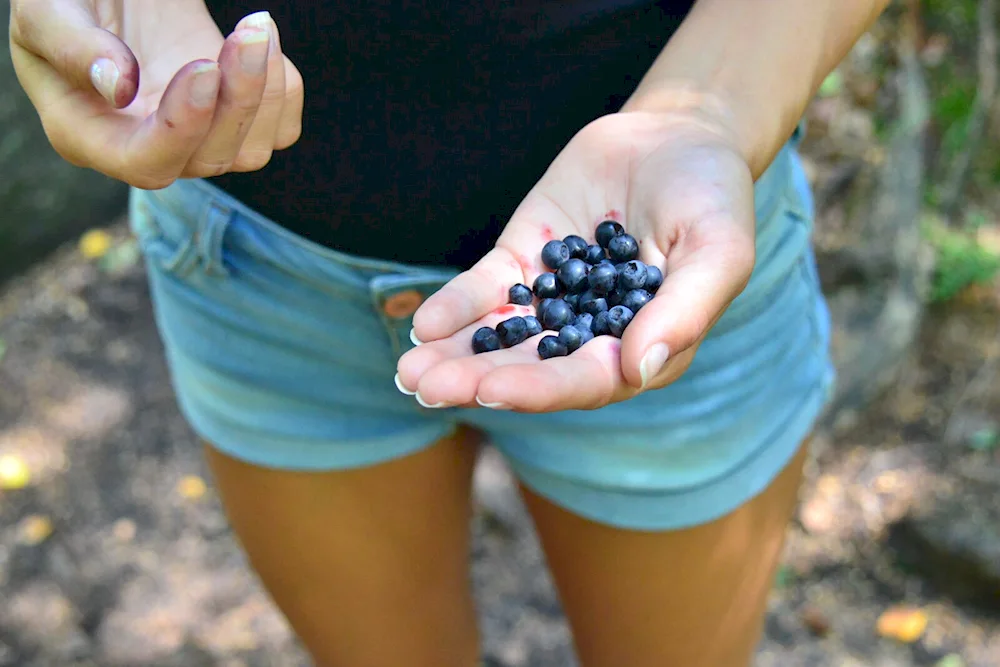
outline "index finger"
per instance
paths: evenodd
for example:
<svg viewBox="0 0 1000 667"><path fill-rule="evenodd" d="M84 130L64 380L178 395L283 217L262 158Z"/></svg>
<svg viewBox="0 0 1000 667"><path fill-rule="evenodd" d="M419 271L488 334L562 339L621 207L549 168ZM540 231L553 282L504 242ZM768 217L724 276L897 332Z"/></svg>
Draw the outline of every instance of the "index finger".
<svg viewBox="0 0 1000 667"><path fill-rule="evenodd" d="M511 286L524 281L525 277L521 265L510 251L497 246L472 267L455 277L424 302L413 316L414 333L420 341L428 342L447 337L481 318L491 311L509 302L509 290Z"/></svg>

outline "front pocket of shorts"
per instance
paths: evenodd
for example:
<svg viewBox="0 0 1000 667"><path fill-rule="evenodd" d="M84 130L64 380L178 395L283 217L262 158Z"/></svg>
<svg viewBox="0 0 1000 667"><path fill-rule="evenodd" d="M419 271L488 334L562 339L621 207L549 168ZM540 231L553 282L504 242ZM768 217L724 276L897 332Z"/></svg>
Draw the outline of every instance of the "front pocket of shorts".
<svg viewBox="0 0 1000 667"><path fill-rule="evenodd" d="M195 224L174 219L169 226L171 234L165 232L166 226L162 224L164 216L169 214L159 209L153 202L149 192L133 189L129 198L129 223L131 231L136 238L147 264L159 271L180 276L190 271L195 261L194 244Z"/></svg>

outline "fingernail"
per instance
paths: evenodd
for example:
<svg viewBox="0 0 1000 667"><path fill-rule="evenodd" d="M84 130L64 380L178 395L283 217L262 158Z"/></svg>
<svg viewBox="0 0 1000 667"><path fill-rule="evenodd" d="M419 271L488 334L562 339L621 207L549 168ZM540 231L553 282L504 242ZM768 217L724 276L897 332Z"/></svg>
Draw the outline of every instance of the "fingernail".
<svg viewBox="0 0 1000 667"><path fill-rule="evenodd" d="M429 404L421 397L419 393L415 393L415 397L418 403L425 408L432 409L438 409L452 406L450 403L444 402L440 402L436 404Z"/></svg>
<svg viewBox="0 0 1000 667"><path fill-rule="evenodd" d="M640 362L640 372L642 387L644 390L651 380L661 371L669 356L669 351L667 346L662 343L657 343L650 348Z"/></svg>
<svg viewBox="0 0 1000 667"><path fill-rule="evenodd" d="M511 408L506 404L501 402L489 403L483 402L477 395L476 402L482 407L491 409L496 410L508 410Z"/></svg>
<svg viewBox="0 0 1000 667"><path fill-rule="evenodd" d="M416 346L422 345L423 343L416 335L414 329L411 329L409 336L412 343Z"/></svg>
<svg viewBox="0 0 1000 667"><path fill-rule="evenodd" d="M246 27L256 27L267 31L269 36L269 51L278 48L278 38L277 29L272 17L267 11L260 11L246 17L243 22Z"/></svg>
<svg viewBox="0 0 1000 667"><path fill-rule="evenodd" d="M120 76L120 71L118 67L112 60L105 58L99 58L92 65L90 71L90 78L95 89L110 103L115 104L116 92L117 86Z"/></svg>
<svg viewBox="0 0 1000 667"><path fill-rule="evenodd" d="M238 54L242 69L248 74L257 75L263 74L266 70L268 57L268 49L267 45L270 39L267 31L257 30L255 31L248 31L240 37L240 42Z"/></svg>
<svg viewBox="0 0 1000 667"><path fill-rule="evenodd" d="M196 67L190 90L190 98L193 105L204 108L213 105L217 98L221 77L218 64L213 62L201 64Z"/></svg>
<svg viewBox="0 0 1000 667"><path fill-rule="evenodd" d="M417 392L408 390L401 382L401 379L399 373L396 373L394 379L395 384L398 390L402 393L408 396L414 396Z"/></svg>

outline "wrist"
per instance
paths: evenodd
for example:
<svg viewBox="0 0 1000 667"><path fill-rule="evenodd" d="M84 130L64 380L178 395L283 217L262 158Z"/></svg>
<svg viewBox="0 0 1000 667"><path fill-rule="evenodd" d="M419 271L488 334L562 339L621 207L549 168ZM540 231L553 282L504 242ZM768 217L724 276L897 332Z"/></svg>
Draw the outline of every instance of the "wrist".
<svg viewBox="0 0 1000 667"><path fill-rule="evenodd" d="M709 86L697 81L676 79L668 81L643 82L622 107L620 113L642 113L683 117L710 130L733 147L752 168L760 159L759 143L745 130L746 122L738 112L735 97L720 89Z"/></svg>

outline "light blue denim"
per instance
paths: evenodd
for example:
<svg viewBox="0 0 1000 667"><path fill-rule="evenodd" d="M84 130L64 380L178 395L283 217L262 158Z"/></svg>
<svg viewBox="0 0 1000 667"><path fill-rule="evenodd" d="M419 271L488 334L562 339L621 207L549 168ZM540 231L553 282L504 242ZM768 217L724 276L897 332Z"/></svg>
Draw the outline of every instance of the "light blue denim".
<svg viewBox="0 0 1000 667"><path fill-rule="evenodd" d="M156 316L181 410L196 432L223 452L259 466L299 470L333 470L372 465L422 450L464 423L483 430L527 486L560 506L592 520L627 529L664 530L695 526L731 512L766 488L807 438L831 393L834 375L829 355L829 317L819 285L810 242L813 208L810 191L793 144L788 144L756 184L757 262L752 279L703 342L689 370L672 385L599 410L527 415L486 409L425 409L394 387L396 360L409 346L410 319L387 317L382 304L393 295L412 289L429 296L456 273L352 256L310 243L249 209L203 180L182 180L161 191L131 191L131 223L146 259Z"/></svg>

